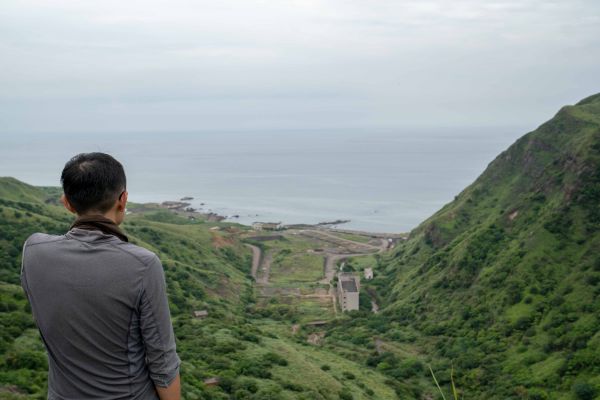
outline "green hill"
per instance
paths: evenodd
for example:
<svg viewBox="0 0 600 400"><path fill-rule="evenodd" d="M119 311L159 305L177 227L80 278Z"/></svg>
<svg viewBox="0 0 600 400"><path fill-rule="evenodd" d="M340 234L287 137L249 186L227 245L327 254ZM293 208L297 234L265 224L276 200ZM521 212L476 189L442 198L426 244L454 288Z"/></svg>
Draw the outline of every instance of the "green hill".
<svg viewBox="0 0 600 400"><path fill-rule="evenodd" d="M214 247L212 235L202 222L196 224L163 210L151 209L145 213L129 215L123 227L132 242L153 250L161 257L168 281L170 306L176 322L183 354L193 341L188 335L202 337L210 326L210 322L199 327L191 317L194 310L209 309L209 319L226 321L237 327L230 335L240 337L252 335L252 328L241 334L245 326L239 315L250 287L246 272L249 261L246 249L238 242L228 241L227 247ZM13 178L0 178L0 285L2 330L0 340L0 387L4 384L4 391L0 391L0 396L4 398L9 395L3 392L15 392L15 398L20 398L19 393L28 393L44 399L47 362L29 313L29 308L22 293L19 283L21 249L25 239L32 233L38 231L59 234L65 233L75 217L58 204L59 188L47 188L30 186ZM185 368L194 369L196 365L187 357ZM186 386L194 385L194 379L188 379ZM224 238L228 233L220 233ZM171 223L160 222L166 219Z"/></svg>
<svg viewBox="0 0 600 400"><path fill-rule="evenodd" d="M442 384L448 388L450 371L453 364L457 385L467 398L488 399L593 399L600 391L600 98L599 94L585 99L573 106L564 107L550 120L518 140L494 160L475 182L439 211L411 232L409 239L380 263L380 274L370 285L378 294L384 306L379 316L353 323L345 335L379 336L382 343L390 342L389 355L401 359L411 358L397 349L416 349L413 359L432 364ZM396 378L402 377L398 360L390 366L383 355L374 353L371 363ZM418 396L424 368L419 368L408 387ZM365 334L364 326L372 328Z"/></svg>
<svg viewBox="0 0 600 400"><path fill-rule="evenodd" d="M273 304L258 306L250 277L251 253L239 237L248 227L226 223L211 223L198 219L193 221L153 205L128 203L128 208L137 210L126 217L122 227L132 242L150 249L159 255L165 269L170 304L179 353L182 360L182 378L184 399L282 399L386 399L393 396L393 390L385 383L386 377L382 374L364 369L361 363L349 360L320 347L307 344L306 337L310 332L295 335L291 333L291 325L301 311L295 307ZM0 399L46 399L47 358L19 282L22 244L32 232L65 233L74 218L59 203L60 188L32 186L12 178L0 178ZM208 310L208 317L195 320L193 311ZM218 386L205 385L204 380L219 377Z"/></svg>
<svg viewBox="0 0 600 400"><path fill-rule="evenodd" d="M595 399L600 393L600 93L571 106L563 107L554 118L527 134L493 160L477 180L416 229L391 252L348 261L347 266L374 265L376 278L361 285L360 312L330 314L326 326L292 325L324 314L315 299L261 296L251 278L251 252L243 243L247 226L192 220L150 204L128 204L131 211L122 227L133 242L157 252L164 264L178 347L182 360L183 391L185 399L440 399L429 369L429 365L450 399L451 370L461 398L480 399ZM32 186L5 176L0 183L0 399L43 399L46 395L46 356L19 283L22 242L33 232L65 233L73 219L58 202L61 188ZM253 242L274 254L271 286L302 291L313 287L323 262L315 251L332 244L293 233L272 242ZM195 310L208 310L208 318L194 319ZM203 381L216 376L220 380L217 386L206 385ZM370 312L371 299L380 306L380 313ZM308 335L318 339L318 344L307 344Z"/></svg>

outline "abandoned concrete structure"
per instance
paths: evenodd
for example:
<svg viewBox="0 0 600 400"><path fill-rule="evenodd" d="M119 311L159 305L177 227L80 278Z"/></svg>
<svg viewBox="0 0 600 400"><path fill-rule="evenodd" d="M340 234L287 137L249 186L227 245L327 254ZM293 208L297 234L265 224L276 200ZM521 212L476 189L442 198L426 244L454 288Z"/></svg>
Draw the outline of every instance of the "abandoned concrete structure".
<svg viewBox="0 0 600 400"><path fill-rule="evenodd" d="M271 230L269 231L279 230L283 229L283 224L280 222L253 222L252 227L253 229L258 231L265 230Z"/></svg>
<svg viewBox="0 0 600 400"><path fill-rule="evenodd" d="M359 309L360 278L350 273L339 273L338 276L338 286L337 286L339 303L341 307L342 311L350 311Z"/></svg>

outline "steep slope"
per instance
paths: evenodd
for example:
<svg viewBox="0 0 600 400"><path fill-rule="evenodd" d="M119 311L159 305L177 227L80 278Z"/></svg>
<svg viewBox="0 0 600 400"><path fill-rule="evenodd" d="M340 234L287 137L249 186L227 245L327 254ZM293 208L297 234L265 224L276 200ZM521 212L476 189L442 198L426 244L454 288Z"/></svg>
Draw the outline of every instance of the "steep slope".
<svg viewBox="0 0 600 400"><path fill-rule="evenodd" d="M563 107L552 119L518 140L492 162L479 178L442 209L411 232L410 237L381 266L383 272L373 284L385 301L385 306L379 320L385 327L384 339L399 342L416 342L426 360L432 363L446 384L452 361L459 386L468 398L593 398L600 388L600 184L600 94L585 99L573 106Z"/></svg>

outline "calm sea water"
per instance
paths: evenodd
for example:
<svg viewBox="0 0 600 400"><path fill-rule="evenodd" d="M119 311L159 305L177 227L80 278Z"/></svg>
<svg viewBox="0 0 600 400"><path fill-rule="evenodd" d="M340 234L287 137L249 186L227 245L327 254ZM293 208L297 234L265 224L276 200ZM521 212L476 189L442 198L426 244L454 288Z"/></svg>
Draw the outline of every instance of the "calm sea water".
<svg viewBox="0 0 600 400"><path fill-rule="evenodd" d="M129 200L137 202L177 200L184 196L193 196L192 206L230 216L239 215L239 219L231 220L249 224L255 221L281 221L285 223L312 223L350 218L350 223L339 226L345 228L384 232L404 232L410 230L449 201L480 174L494 157L526 131L518 128L483 128L478 129L313 131L228 132L107 134L0 134L0 176L12 176L34 185L59 185L60 172L68 159L78 152L101 151L111 153L124 164L128 179Z"/></svg>

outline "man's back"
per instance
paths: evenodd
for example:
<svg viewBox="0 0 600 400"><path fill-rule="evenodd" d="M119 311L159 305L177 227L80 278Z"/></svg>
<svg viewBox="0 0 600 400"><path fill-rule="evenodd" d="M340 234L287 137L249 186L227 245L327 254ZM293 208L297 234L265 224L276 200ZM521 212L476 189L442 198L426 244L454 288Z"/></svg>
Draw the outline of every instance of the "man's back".
<svg viewBox="0 0 600 400"><path fill-rule="evenodd" d="M175 343L165 291L164 273L159 258L151 251L121 240L115 236L96 230L73 228L64 235L32 234L23 247L22 285L31 303L33 315L48 351L49 359L48 399L158 399L154 385L165 387L177 376L180 361L175 349Z"/></svg>

